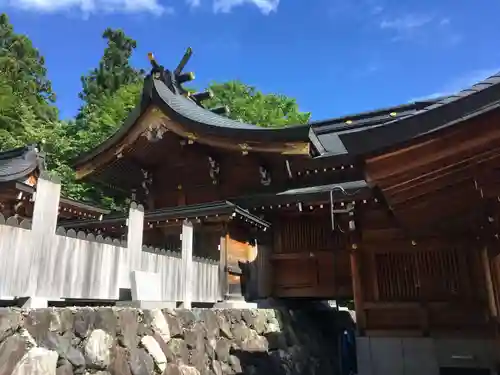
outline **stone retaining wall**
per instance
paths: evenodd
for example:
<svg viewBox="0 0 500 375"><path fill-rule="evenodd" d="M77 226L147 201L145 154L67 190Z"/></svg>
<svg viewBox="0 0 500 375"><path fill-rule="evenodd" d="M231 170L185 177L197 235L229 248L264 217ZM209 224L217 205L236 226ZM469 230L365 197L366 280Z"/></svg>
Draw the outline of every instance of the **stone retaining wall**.
<svg viewBox="0 0 500 375"><path fill-rule="evenodd" d="M287 310L211 310L207 309L181 310L158 310L144 311L133 309L103 308L69 308L32 310L0 309L0 375L85 375L89 374L110 375L150 375L154 374L177 375L205 375L262 374L298 375L334 373L332 359L335 355L323 341L320 333Z"/></svg>

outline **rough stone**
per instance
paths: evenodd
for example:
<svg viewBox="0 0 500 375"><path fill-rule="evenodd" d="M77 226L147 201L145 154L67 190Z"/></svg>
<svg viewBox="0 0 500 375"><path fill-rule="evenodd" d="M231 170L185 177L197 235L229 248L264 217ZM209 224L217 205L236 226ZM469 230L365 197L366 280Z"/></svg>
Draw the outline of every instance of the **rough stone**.
<svg viewBox="0 0 500 375"><path fill-rule="evenodd" d="M227 339L225 338L221 338L217 341L215 350L217 359L223 362L225 362L229 360L231 346L231 342Z"/></svg>
<svg viewBox="0 0 500 375"><path fill-rule="evenodd" d="M88 361L92 368L102 369L106 369L110 365L111 361L111 349L113 346L114 341L113 337L101 329L97 329L92 331L85 344L84 351L85 349L85 355Z"/></svg>
<svg viewBox="0 0 500 375"><path fill-rule="evenodd" d="M222 372L227 375L231 375L235 374L234 370L232 369L230 365L224 362L222 362L221 365Z"/></svg>
<svg viewBox="0 0 500 375"><path fill-rule="evenodd" d="M171 337L169 326L165 317L162 311L158 309L154 309L149 311L151 319L151 325L153 329L154 333L158 334L165 343L168 343Z"/></svg>
<svg viewBox="0 0 500 375"><path fill-rule="evenodd" d="M162 350L160 346L154 337L150 336L145 336L141 339L141 343L149 354L150 354L159 370L164 371L166 367L167 361L165 354Z"/></svg>
<svg viewBox="0 0 500 375"><path fill-rule="evenodd" d="M149 375L153 373L154 369L154 364L153 360L149 354L143 349L135 349L131 351L130 356L129 363L131 371L133 375Z"/></svg>
<svg viewBox="0 0 500 375"><path fill-rule="evenodd" d="M6 309L0 309L0 343L4 340L14 332L17 330L21 323L21 315L18 311L14 310L14 311Z"/></svg>
<svg viewBox="0 0 500 375"><path fill-rule="evenodd" d="M58 312L59 322L60 320L60 326L61 332L65 332L72 331L74 326L75 315L73 310L69 309L60 309Z"/></svg>
<svg viewBox="0 0 500 375"><path fill-rule="evenodd" d="M196 368L189 366L181 364L168 364L166 367L165 372L164 370L163 375L200 375L200 373Z"/></svg>
<svg viewBox="0 0 500 375"><path fill-rule="evenodd" d="M49 309L36 309L29 311L24 320L24 327L34 339L38 343L44 339L44 338L50 330L52 317L52 311Z"/></svg>
<svg viewBox="0 0 500 375"><path fill-rule="evenodd" d="M206 338L209 338L208 339L217 337L219 334L219 325L218 321L217 316L213 310L202 310L200 314L201 321L204 323Z"/></svg>
<svg viewBox="0 0 500 375"><path fill-rule="evenodd" d="M228 339L233 339L233 335L231 331L231 325L229 321L222 315L218 315L217 317L220 330L221 334Z"/></svg>
<svg viewBox="0 0 500 375"><path fill-rule="evenodd" d="M58 355L55 351L48 350L40 347L36 347L30 349L22 358L17 365L11 375L56 375Z"/></svg>
<svg viewBox="0 0 500 375"><path fill-rule="evenodd" d="M270 318L268 322L263 333L265 334L272 333L281 332L281 328L278 319L274 318Z"/></svg>
<svg viewBox="0 0 500 375"><path fill-rule="evenodd" d="M182 363L187 363L188 361L189 352L186 343L182 339L174 338L176 339L171 339L167 345L166 355L168 360L173 362Z"/></svg>
<svg viewBox="0 0 500 375"><path fill-rule="evenodd" d="M207 354L201 351L199 352L194 351L190 354L188 364L196 368L200 371L201 371L208 366L210 360L209 359Z"/></svg>
<svg viewBox="0 0 500 375"><path fill-rule="evenodd" d="M251 329L246 326L244 322L239 322L233 324L232 330L233 338L239 343L243 342L244 340L250 336L253 336Z"/></svg>
<svg viewBox="0 0 500 375"><path fill-rule="evenodd" d="M194 313L190 310L177 310L177 315L181 322L183 327L186 328L190 327L190 326L196 322L196 317Z"/></svg>
<svg viewBox="0 0 500 375"><path fill-rule="evenodd" d="M243 371L242 368L240 359L236 356L232 355L230 355L229 359L229 363L231 367L236 373L240 373Z"/></svg>
<svg viewBox="0 0 500 375"><path fill-rule="evenodd" d="M167 323L169 327L171 337L174 338L178 338L183 337L183 331L182 324L179 317L170 313L167 313L165 316Z"/></svg>
<svg viewBox="0 0 500 375"><path fill-rule="evenodd" d="M63 358L68 360L71 364L77 367L85 366L85 359L82 353L71 345L71 338L57 335L57 334L52 332L48 332L41 344L46 348L57 352L59 356Z"/></svg>
<svg viewBox="0 0 500 375"><path fill-rule="evenodd" d="M241 344L241 349L248 352L264 352L268 350L268 343L266 339L264 337L260 336L255 336L257 337L250 337L244 340Z"/></svg>
<svg viewBox="0 0 500 375"><path fill-rule="evenodd" d="M17 365L22 372L31 364L40 362L47 363L52 359L49 375L156 375L163 374L214 375L250 374L313 375L323 373L335 373L335 342L326 341L323 333L311 318L310 314L295 310L210 310L206 309L149 311L127 308L75 308L24 310L0 309L0 375L12 374ZM138 347L142 337L142 347Z"/></svg>
<svg viewBox="0 0 500 375"><path fill-rule="evenodd" d="M0 344L0 374L12 374L13 371L16 365L24 356L28 352L30 345L23 337L18 334L14 334L14 335L7 338Z"/></svg>
<svg viewBox="0 0 500 375"><path fill-rule="evenodd" d="M265 336L267 340L268 344L268 349L270 350L285 349L287 348L287 340L285 335L281 333L270 333Z"/></svg>
<svg viewBox="0 0 500 375"><path fill-rule="evenodd" d="M205 331L204 327L202 323L196 322L193 327L185 331L184 336L184 340L188 348L192 349L196 349L200 351L203 350L204 343Z"/></svg>
<svg viewBox="0 0 500 375"><path fill-rule="evenodd" d="M266 328L267 319L265 315L263 314L257 314L257 315L253 320L251 325L250 325L258 334L262 334L265 332Z"/></svg>
<svg viewBox="0 0 500 375"><path fill-rule="evenodd" d="M215 357L215 352L217 341L215 338L207 338L205 341L205 351L210 359L214 359Z"/></svg>
<svg viewBox="0 0 500 375"><path fill-rule="evenodd" d="M136 348L139 342L140 338L138 335L139 317L137 310L129 309L123 309L116 312L118 320L117 324L118 328L117 333L120 344L127 348L132 349Z"/></svg>
<svg viewBox="0 0 500 375"><path fill-rule="evenodd" d="M73 367L70 362L66 361L68 360L63 360L61 364L58 364L58 366L56 370L56 375L74 375L73 368Z"/></svg>
<svg viewBox="0 0 500 375"><path fill-rule="evenodd" d="M117 331L117 317L114 311L114 309L110 308L102 308L95 311L95 318L94 329L100 329L106 332L115 338Z"/></svg>
<svg viewBox="0 0 500 375"><path fill-rule="evenodd" d="M217 360L213 360L212 363L212 371L213 371L215 375L224 375L223 372L221 364L221 362Z"/></svg>
<svg viewBox="0 0 500 375"><path fill-rule="evenodd" d="M227 310L223 310L223 314L225 315L227 319L230 323L234 323L242 321L242 311L244 310L236 309L225 309Z"/></svg>
<svg viewBox="0 0 500 375"><path fill-rule="evenodd" d="M113 351L113 356L112 362L110 367L110 371L112 375L131 375L130 367L127 358L128 354L125 348L115 347Z"/></svg>
<svg viewBox="0 0 500 375"><path fill-rule="evenodd" d="M75 334L84 339L92 329L94 325L95 319L95 310L88 308L82 309L77 309L74 319L74 330Z"/></svg>

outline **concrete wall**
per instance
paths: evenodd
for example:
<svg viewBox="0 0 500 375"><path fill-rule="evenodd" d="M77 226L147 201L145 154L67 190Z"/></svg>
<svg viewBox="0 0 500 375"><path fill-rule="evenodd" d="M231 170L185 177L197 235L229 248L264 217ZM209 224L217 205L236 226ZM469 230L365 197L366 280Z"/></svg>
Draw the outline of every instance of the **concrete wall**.
<svg viewBox="0 0 500 375"><path fill-rule="evenodd" d="M358 375L419 375L423 374L430 375L439 375L440 369L444 367L476 369L481 368L494 370L496 361L494 351L494 340L468 339L409 338L367 337L357 337Z"/></svg>
<svg viewBox="0 0 500 375"><path fill-rule="evenodd" d="M131 375L176 374L191 375L278 374L282 375L335 374L331 358L336 355L323 344L321 333L314 327L304 329L301 321L286 310L263 309L259 310L212 310L204 309L182 310L149 310L102 308L64 308L31 310L0 309L0 375Z"/></svg>

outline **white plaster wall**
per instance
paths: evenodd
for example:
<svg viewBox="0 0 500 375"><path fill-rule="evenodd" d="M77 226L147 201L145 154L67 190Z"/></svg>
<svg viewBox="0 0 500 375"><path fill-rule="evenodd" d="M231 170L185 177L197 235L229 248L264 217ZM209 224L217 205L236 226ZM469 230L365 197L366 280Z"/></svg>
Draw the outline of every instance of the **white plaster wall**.
<svg viewBox="0 0 500 375"><path fill-rule="evenodd" d="M477 339L452 339L418 338L370 337L357 337L358 375L439 375L439 368L444 367L469 368L490 368L493 375L495 367L494 341Z"/></svg>

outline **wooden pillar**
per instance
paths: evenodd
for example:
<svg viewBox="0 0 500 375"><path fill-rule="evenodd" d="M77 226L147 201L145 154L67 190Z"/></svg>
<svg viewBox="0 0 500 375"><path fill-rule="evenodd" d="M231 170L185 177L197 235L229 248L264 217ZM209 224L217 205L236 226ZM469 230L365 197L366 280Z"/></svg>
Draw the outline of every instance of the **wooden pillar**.
<svg viewBox="0 0 500 375"><path fill-rule="evenodd" d="M132 202L129 209L129 216L127 222L127 249L130 271L141 271L141 260L143 241L144 219L144 207L133 202Z"/></svg>
<svg viewBox="0 0 500 375"><path fill-rule="evenodd" d="M182 277L182 307L185 309L190 309L192 303L193 265L193 261L192 256L193 252L194 232L192 223L186 220L182 223L182 232L181 236L182 242L182 261L181 259L182 269L181 273Z"/></svg>
<svg viewBox="0 0 500 375"><path fill-rule="evenodd" d="M43 172L37 181L33 214L32 227L31 231L33 244L33 257L30 261L30 281L27 292L27 296L48 297L53 297L58 298L61 296L50 296L44 295L44 286L52 284L51 275L55 274L51 271L58 265L51 261L52 246L54 242L59 208L60 192L61 188L59 179ZM38 272L38 270L44 270L44 272Z"/></svg>
<svg viewBox="0 0 500 375"><path fill-rule="evenodd" d="M487 246L483 246L481 250L481 258L485 280L485 283L487 291L489 309L490 317L494 318L498 317L497 304L496 306L495 292L491 272L488 250Z"/></svg>
<svg viewBox="0 0 500 375"><path fill-rule="evenodd" d="M366 326L366 316L363 304L364 299L363 298L361 276L359 264L360 262L359 249L357 243L351 244L350 259L352 278L352 283L356 316L356 321L359 335L363 336Z"/></svg>
<svg viewBox="0 0 500 375"><path fill-rule="evenodd" d="M228 293L228 283L227 266L228 236L227 231L227 227L228 226L224 225L224 230L221 236L220 241L219 268L220 300L223 300Z"/></svg>

